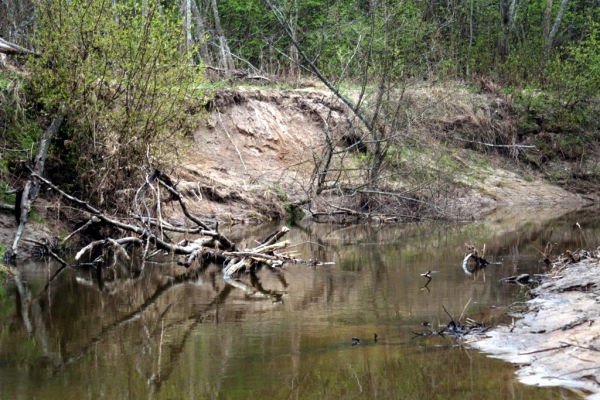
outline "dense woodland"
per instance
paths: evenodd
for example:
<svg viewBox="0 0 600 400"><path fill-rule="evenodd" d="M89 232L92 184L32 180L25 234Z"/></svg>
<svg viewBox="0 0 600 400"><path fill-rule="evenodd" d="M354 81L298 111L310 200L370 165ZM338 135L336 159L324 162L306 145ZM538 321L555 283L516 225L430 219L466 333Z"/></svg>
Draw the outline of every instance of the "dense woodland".
<svg viewBox="0 0 600 400"><path fill-rule="evenodd" d="M468 0L461 1L249 0L122 1L80 0L6 0L0 6L0 36L23 49L10 56L12 67L0 69L1 154L0 173L5 189L10 189L27 177L33 165L22 162L28 156L32 161L39 139L48 139L49 151L61 162L62 189L113 210L121 200L110 193L134 187L153 169L168 171L185 147L185 136L190 133L215 90L225 82L244 78L257 84L286 82L292 86L307 78L320 80L347 105L362 133L345 142L324 130L326 146L316 160L311 192L318 195L329 186L324 178L332 165L343 165L339 158L359 148L366 173L360 185L362 197L376 195L391 175L382 172L400 167L390 155L406 144L405 134L413 120L405 90L416 83L460 82L477 90L488 90L505 99L485 136L469 136L471 147L494 151L534 165L555 158L583 161L593 155L598 136L597 89L600 85L600 51L599 40L600 8L597 0L494 1ZM550 131L560 143L559 150L545 149L545 138L526 141L526 136ZM524 150L531 146L541 150L534 158ZM501 127L508 120L514 121L508 131Z"/></svg>
<svg viewBox="0 0 600 400"><path fill-rule="evenodd" d="M291 43L294 39L317 67L333 80L362 78L365 72L373 77L386 65L394 65L395 79L408 76L424 79L456 77L466 78L480 74L493 76L512 85L539 84L558 89L569 82L581 91L591 90L596 80L598 20L598 1L556 1L436 1L426 2L404 1L246 1L187 0L182 2L161 2L155 5L162 16L175 12L170 18L178 21L179 44L193 48L195 62L231 70L236 68L277 75L298 73L307 65ZM60 18L63 30L89 30L89 35L73 38L81 47L110 35L110 30L94 31L94 25L110 15L122 26L126 19L117 14L149 11L145 18L152 18L152 4L144 2L112 2L108 4L92 1L65 2L57 1L32 2L15 0L2 2L1 34L4 39L29 48L40 50L48 45L40 35L47 27L43 23ZM91 20L70 21L61 19L74 17L81 13ZM63 7L67 15L52 15L51 10L59 11ZM164 36L165 41L176 39Z"/></svg>

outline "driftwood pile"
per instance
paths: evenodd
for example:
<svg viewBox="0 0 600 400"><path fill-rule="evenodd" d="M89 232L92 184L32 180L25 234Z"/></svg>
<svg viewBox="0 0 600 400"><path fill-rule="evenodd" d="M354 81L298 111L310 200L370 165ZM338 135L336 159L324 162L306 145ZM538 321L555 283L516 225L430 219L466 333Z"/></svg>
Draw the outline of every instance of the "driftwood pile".
<svg viewBox="0 0 600 400"><path fill-rule="evenodd" d="M264 265L274 268L280 267L287 263L297 263L312 264L280 252L290 246L290 241L279 241L290 230L285 226L269 235L264 241L254 248L241 250L229 239L219 232L218 222L209 224L192 214L187 207L184 197L176 188L171 179L160 171L156 170L147 176L144 184L139 187L135 194L133 212L127 222L115 217L109 216L86 202L68 194L40 175L32 172L32 176L77 206L89 215L89 221L63 240L63 244L74 235L93 225L113 227L120 237L116 238L109 237L89 243L75 255L75 261L79 264L86 254L91 254L100 247L111 250L114 258L130 260L126 249L132 245L143 249L142 263L158 254L169 254L183 256L178 264L188 268L195 262L221 262L226 277L233 277L243 272ZM174 200L178 203L188 222L185 226L177 226L164 219L161 212L161 202ZM43 253L55 259L65 267L68 263L59 257L53 244L47 241L36 243ZM176 232L186 236L197 235L196 239L185 239L177 243L173 242L170 236ZM106 261L98 257L91 264L99 264Z"/></svg>

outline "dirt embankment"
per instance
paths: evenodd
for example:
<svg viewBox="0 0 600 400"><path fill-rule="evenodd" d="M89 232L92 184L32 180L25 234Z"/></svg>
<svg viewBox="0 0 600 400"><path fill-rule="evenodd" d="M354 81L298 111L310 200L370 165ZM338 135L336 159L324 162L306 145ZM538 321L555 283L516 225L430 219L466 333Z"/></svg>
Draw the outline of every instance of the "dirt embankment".
<svg viewBox="0 0 600 400"><path fill-rule="evenodd" d="M320 155L325 142L324 128L326 119L328 131L335 135L356 136L353 114L326 90L316 87L295 90L246 88L220 90L210 104L207 118L200 120L192 142L182 158L182 164L177 171L178 188L185 195L191 210L205 218L212 218L227 223L264 221L285 216L285 204L306 197L315 161ZM428 144L409 154L412 159L403 160L405 166L420 163L443 176L452 176L448 186L460 187L457 197L451 199L446 204L467 212L469 216L504 206L574 204L588 201L581 196L551 185L533 172L506 158L484 154L464 148L456 148L441 164L439 137L445 133L436 134L436 130L443 130L449 115L456 112L456 102L443 103L438 100L462 95L467 103L468 91L452 89L450 94L440 88L419 87L409 94L427 110L428 114L413 125L409 134ZM4 243L11 244L16 226L12 215L0 214L0 224L5 234L1 237ZM38 202L35 207L38 214L47 220L53 218L61 208L56 204ZM481 125L476 113L467 113L460 118L460 127L470 126L471 130ZM479 95L474 101L491 103L500 100ZM171 207L164 207L165 214L177 220L178 216ZM365 154L349 154L350 163L359 158ZM452 123L451 135L456 136L458 128ZM59 234L57 227L43 235Z"/></svg>
<svg viewBox="0 0 600 400"><path fill-rule="evenodd" d="M323 121L329 117L329 128L338 131L349 128L349 117L346 109L325 93L317 90L260 90L241 89L219 91L210 105L210 113L206 124L201 124L194 135L194 141L185 158L178 187L187 193L197 212L216 218L262 219L279 218L286 214L283 207L286 203L306 196L313 158L323 144Z"/></svg>
<svg viewBox="0 0 600 400"><path fill-rule="evenodd" d="M354 129L352 123L353 117L349 110L329 93L317 88L290 90L238 88L218 92L211 106L207 123L199 126L194 136L194 144L185 157L185 164L179 177L181 181L178 187L186 192L196 211L215 218L264 219L283 216L285 203L306 197L315 159L319 157L325 142L324 121L328 119L328 130L335 134L346 134ZM451 202L455 207L466 209L473 214L503 206L520 205L547 205L583 203L589 200L548 183L525 166L498 156L485 155L472 150L461 148L455 151L450 161L456 186L461 186L460 197ZM432 125L422 119L411 134L423 136L427 129L440 125L437 117L432 116ZM434 158L439 156L434 152L419 152L419 163L434 164ZM421 98L427 90L420 88L413 94L415 98ZM437 140L435 134L430 133L426 141L433 144ZM445 98L450 94L438 91L436 97ZM429 93L423 102L434 102ZM456 108L448 104L448 109L439 112L450 112ZM485 96L480 96L477 101L482 102ZM490 97L487 102L497 101Z"/></svg>
<svg viewBox="0 0 600 400"><path fill-rule="evenodd" d="M549 276L546 282L530 292L536 297L524 305L527 311L515 316L521 318L512 325L499 327L491 331L485 339L472 342L472 346L490 355L513 363L520 368L517 373L520 381L527 384L545 386L561 386L570 388L580 394L600 399L600 289L598 285L600 274L599 260L587 260L575 264L569 265Z"/></svg>

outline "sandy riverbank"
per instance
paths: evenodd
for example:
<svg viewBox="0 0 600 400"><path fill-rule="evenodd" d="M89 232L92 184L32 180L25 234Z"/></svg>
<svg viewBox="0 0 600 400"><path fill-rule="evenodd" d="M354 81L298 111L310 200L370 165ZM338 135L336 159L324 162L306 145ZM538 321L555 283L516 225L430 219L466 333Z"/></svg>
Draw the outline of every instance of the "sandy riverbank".
<svg viewBox="0 0 600 400"><path fill-rule="evenodd" d="M517 374L520 381L527 384L545 386L561 386L566 387L582 395L600 399L600 289L598 285L600 278L600 261L591 259L556 269L546 279L544 283L531 291L533 299L523 305L523 314L516 314L513 325L498 327L489 332L486 338L474 341L470 345L490 355L514 363L518 368Z"/></svg>

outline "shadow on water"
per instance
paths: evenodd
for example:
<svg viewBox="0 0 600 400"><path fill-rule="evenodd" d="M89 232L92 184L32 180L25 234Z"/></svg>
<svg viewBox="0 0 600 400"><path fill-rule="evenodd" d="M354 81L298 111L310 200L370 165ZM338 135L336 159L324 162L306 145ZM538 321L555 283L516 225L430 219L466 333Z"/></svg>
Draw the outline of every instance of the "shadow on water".
<svg viewBox="0 0 600 400"><path fill-rule="evenodd" d="M317 267L290 265L278 272L266 268L237 280L225 280L217 265L185 269L168 260L146 266L143 274L134 256L130 265L116 263L112 268L67 270L46 285L58 268L52 264L21 264L21 277L4 288L6 293L0 300L0 385L3 398L260 398L559 398L574 396L564 389L527 387L516 381L512 365L490 359L447 338L414 338L412 331L449 322L442 305L455 317L462 314L491 325L505 321L502 308L527 297L527 287L498 284L499 279L517 273L542 273L546 267L537 261L548 240L557 243L556 255L565 250L600 245L600 233L596 227L599 210L501 210L487 219L469 224L360 225L356 226L301 224L291 229L289 240L304 244L293 249L303 258L336 263ZM495 264L466 275L461 267L467 242L486 249L487 258ZM263 227L228 233L250 243L274 227ZM572 226L579 221L584 233Z"/></svg>

